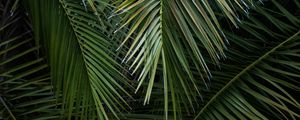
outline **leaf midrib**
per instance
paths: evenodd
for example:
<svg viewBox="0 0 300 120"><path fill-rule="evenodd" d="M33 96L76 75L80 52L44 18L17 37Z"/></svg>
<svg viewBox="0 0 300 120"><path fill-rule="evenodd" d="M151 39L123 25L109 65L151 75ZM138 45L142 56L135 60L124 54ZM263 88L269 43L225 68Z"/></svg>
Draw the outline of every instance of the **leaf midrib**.
<svg viewBox="0 0 300 120"><path fill-rule="evenodd" d="M221 89L214 95L200 111L196 117L193 119L195 120L199 117L210 104L222 93L236 81L240 79L237 78L239 78L245 73L249 70L250 70L261 61L266 58L269 54L273 53L274 51L282 46L286 43L288 42L300 34L300 29L299 31L284 41L279 44L259 58L251 64L249 65L234 77Z"/></svg>

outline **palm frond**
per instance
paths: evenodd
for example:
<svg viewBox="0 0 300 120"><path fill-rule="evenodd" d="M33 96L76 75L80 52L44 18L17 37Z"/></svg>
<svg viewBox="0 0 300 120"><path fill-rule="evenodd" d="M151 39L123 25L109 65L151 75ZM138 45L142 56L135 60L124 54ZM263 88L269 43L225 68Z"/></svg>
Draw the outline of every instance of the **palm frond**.
<svg viewBox="0 0 300 120"><path fill-rule="evenodd" d="M2 23L0 27L1 38L0 39L0 118L5 119L43 119L50 118L54 119L59 117L59 110L56 109L56 107L60 106L59 100L55 98L51 83L48 69L48 65L46 63L45 58L40 56L40 47L36 46L35 42L32 37L32 32L27 17L17 2L14 5L14 1L0 1L1 12L0 21Z"/></svg>
<svg viewBox="0 0 300 120"><path fill-rule="evenodd" d="M242 0L227 1L189 0L178 1L158 0L33 0L22 1L0 1L0 17L0 53L0 119L126 119L130 120L171 119L290 119L300 119L300 105L297 97L300 91L300 84L298 80L300 76L300 49L300 19L299 14L300 2L296 0L265 1L261 6L262 1ZM18 2L23 2L29 12L20 9ZM30 16L33 26L29 25L26 14ZM135 86L137 92L132 91ZM30 32L34 29L34 35Z"/></svg>
<svg viewBox="0 0 300 120"><path fill-rule="evenodd" d="M300 84L298 80L300 76L299 61L300 19L293 10L289 10L283 5L283 1L271 1L267 3L268 8L262 7L255 8L255 11L248 20L242 21L241 29L245 32L244 35L235 35L231 33L227 33L228 38L236 49L229 49L228 53L227 53L229 61L221 65L221 72L215 71L213 73L214 78L212 82L215 89L208 92L207 96L211 96L203 105L195 119L280 119L299 119L299 114L300 106L299 102L296 98L299 93L300 88ZM299 9L299 1L289 1L288 4Z"/></svg>
<svg viewBox="0 0 300 120"><path fill-rule="evenodd" d="M204 85L211 76L203 54L208 54L214 63L218 64L219 59L225 58L224 50L226 47L226 39L222 31L215 12L220 10L237 28L238 15L237 11L241 10L246 11L254 2L250 0L242 1L220 1L194 0L174 1L152 0L139 0L135 1L127 0L125 1L119 0L120 5L117 5L116 11L108 18L112 19L119 15L123 16L121 26L115 32L126 30L128 28L127 36L121 44L119 48L128 45L129 49L122 62L129 63L132 74L137 74L139 83L137 87L136 92L140 89L144 82L148 83L145 97L144 104L149 104L155 82L158 76L163 76L163 84L165 91L165 111L169 110L168 99L172 100L174 103L172 106L175 115L177 114L176 110L180 101L188 102L185 107L190 106L192 112L194 112L193 106L198 103L194 101L202 98L197 81L202 81ZM196 69L192 69L191 66L196 66ZM169 98L169 90L172 97ZM167 117L168 112L165 112ZM203 50L201 46L205 47ZM209 87L207 85L203 87Z"/></svg>
<svg viewBox="0 0 300 120"><path fill-rule="evenodd" d="M99 18L105 13L99 10L99 14L93 14L92 8L85 6L86 3L81 1L65 0L58 1L48 0L44 1L34 0L29 0L28 3L34 26L34 31L41 32L36 34L35 39L37 39L46 46L47 54L49 61L52 80L54 84L55 91L59 93L62 92L63 109L68 112L66 118L96 119L108 119L112 117L106 112L112 113L117 119L121 116L116 115L127 110L128 106L123 96L131 97L130 95L123 86L130 89L131 85L128 83L129 81L126 77L126 70L117 62L119 59L118 54L115 53L114 43L123 36L122 34L114 36L107 30L114 29L115 25L112 23L115 21L99 21Z"/></svg>

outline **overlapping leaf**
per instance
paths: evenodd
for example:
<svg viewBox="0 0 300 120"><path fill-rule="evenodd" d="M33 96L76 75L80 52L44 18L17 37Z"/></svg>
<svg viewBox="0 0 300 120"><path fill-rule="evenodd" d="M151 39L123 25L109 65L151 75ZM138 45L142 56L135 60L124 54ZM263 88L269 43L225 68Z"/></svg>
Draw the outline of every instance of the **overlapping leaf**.
<svg viewBox="0 0 300 120"><path fill-rule="evenodd" d="M105 0L101 1L97 0L62 0L58 1L50 0L28 0L29 14L34 25L36 45L41 44L46 51L47 58L35 58L41 51L36 47L27 46L33 43L33 39L21 39L20 35L11 39L1 39L0 102L0 116L30 119L114 119L119 118L132 120L139 119L299 119L299 102L296 98L300 90L298 81L300 68L299 57L299 36L300 20L298 11L290 8L300 8L300 4L297 0L283 1L266 1L264 5L255 7L248 18L239 17L238 10L245 14L253 1L228 1L188 0L184 1L132 0ZM124 68L129 64L130 73L139 81L135 96L136 100L130 99L130 94L125 90L130 90L131 86L125 76L127 72ZM20 19L15 20L5 20L6 25L1 26L1 33L10 33L5 29ZM223 33L220 28L226 28L224 32L230 43L227 51L224 50L225 44ZM231 29L232 25L224 24L228 19L232 22L234 26L240 26L240 29ZM47 59L50 66L51 75L45 74L48 68L43 59ZM227 59L219 64L219 60L226 54ZM51 91L50 78L53 83L55 92ZM126 113L127 103L133 108ZM119 23L121 15L125 23ZM113 5L121 5L114 10ZM33 59L20 60L28 57ZM16 11L12 16L18 16ZM242 24L234 21L240 20ZM0 17L5 19L11 17ZM287 8L285 4L290 4ZM145 98L141 97L146 94Z"/></svg>
<svg viewBox="0 0 300 120"><path fill-rule="evenodd" d="M44 57L40 57L40 47L36 45L32 37L32 32L27 17L18 3L14 4L14 1L0 1L1 12L0 21L1 22L0 31L1 34L0 39L0 119L10 119L14 120L19 119L58 119L61 111L56 108L61 106L59 99L55 98L52 85L50 79L48 68Z"/></svg>
<svg viewBox="0 0 300 120"><path fill-rule="evenodd" d="M128 63L131 65L130 69L133 74L137 73L139 84L137 87L136 93L144 82L148 82L144 104L149 103L152 92L153 86L157 80L156 76L163 76L163 83L165 91L165 99L166 103L165 108L168 112L168 92L170 89L172 98L169 98L175 103L171 106L176 112L176 101L181 101L182 98L189 102L185 106L189 105L192 109L195 100L200 96L199 87L195 82L200 81L207 85L207 78L211 76L203 54L208 54L214 63L218 64L219 59L224 58L224 50L226 42L215 13L217 11L222 11L235 26L238 19L237 9L246 11L253 1L229 1L185 0L181 1L145 0L139 0L135 1L129 0L125 0L117 7L115 12L108 18L112 19L118 15L123 15L123 22L120 27L116 32L122 31L128 27L129 29L127 36L121 44L120 49L124 46L130 46L124 58L123 62ZM196 69L192 71L191 66L196 66ZM158 71L158 68L164 70ZM196 76L193 72L197 73ZM199 46L203 46L203 49Z"/></svg>
<svg viewBox="0 0 300 120"><path fill-rule="evenodd" d="M70 119L74 117L84 119L108 119L113 116L107 114L108 111L118 118L117 114L129 108L123 96L130 96L129 93L121 86L124 85L127 89L131 86L125 76L126 72L118 62L118 56L115 52L114 44L122 35L111 36L108 30L113 28L114 26L112 22L100 21L99 19L102 15L100 10L95 14L90 10L93 8L83 5L87 3L80 1L71 1L64 0L58 1L48 0L44 1L34 0L29 0L28 3L34 26L34 30L37 31L36 38L40 40L40 42L46 45L51 71L51 76L54 83L54 87L57 92L62 92L63 102L63 107L68 113L66 117Z"/></svg>
<svg viewBox="0 0 300 120"><path fill-rule="evenodd" d="M235 44L232 45L238 49L237 50L231 49L228 54L229 61L221 65L222 72L214 72L215 79L212 80L217 88L209 92L206 96L211 96L203 105L198 115L195 119L299 119L299 111L300 109L299 102L296 98L300 89L298 80L300 76L299 62L300 20L299 16L296 16L294 10L290 10L282 5L284 1L272 1L268 3L269 8L256 8L256 11L249 20L245 20L241 26L242 30L248 33L240 36L228 34L230 40ZM292 8L299 8L299 1L290 1L287 3L294 5Z"/></svg>

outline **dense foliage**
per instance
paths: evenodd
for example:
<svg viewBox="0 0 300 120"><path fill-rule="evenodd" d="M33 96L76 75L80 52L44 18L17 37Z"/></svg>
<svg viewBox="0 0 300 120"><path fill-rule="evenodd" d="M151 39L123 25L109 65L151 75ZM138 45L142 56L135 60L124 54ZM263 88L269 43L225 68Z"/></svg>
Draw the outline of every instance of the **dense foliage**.
<svg viewBox="0 0 300 120"><path fill-rule="evenodd" d="M296 0L175 0L21 0L0 0L0 119L16 120L81 119L85 120L96 119L104 120L109 119L147 120L176 119L184 120L195 119L231 119L291 119L295 120L300 118L300 106L298 97L300 92L300 1Z"/></svg>

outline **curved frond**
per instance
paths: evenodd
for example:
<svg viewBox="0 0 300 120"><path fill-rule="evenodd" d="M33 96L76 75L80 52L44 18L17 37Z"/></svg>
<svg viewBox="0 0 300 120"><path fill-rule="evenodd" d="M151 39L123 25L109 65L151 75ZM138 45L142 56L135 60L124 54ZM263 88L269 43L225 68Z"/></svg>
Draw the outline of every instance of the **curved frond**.
<svg viewBox="0 0 300 120"><path fill-rule="evenodd" d="M242 1L222 1L216 0L212 1L204 0L183 0L179 1L149 0L138 0L136 1L126 0L116 7L116 11L108 18L112 19L116 16L121 15L123 19L120 28L116 30L116 34L124 29L129 28L127 36L121 44L120 48L124 46L129 46L129 50L122 61L131 65L130 69L133 74L137 74L139 83L137 87L136 92L140 89L144 82L148 84L145 97L144 104L149 103L152 92L157 76L163 76L163 83L165 92L165 111L168 111L168 99L172 100L175 104L171 105L176 112L176 101L183 101L180 99L185 99L186 105L192 108L191 112L194 112L193 106L196 104L197 99L201 99L200 87L195 83L202 80L203 84L208 84L208 80L211 75L205 59L203 55L208 54L214 63L218 64L220 58L225 58L224 49L226 49L226 39L222 31L216 15L216 11L221 11L237 28L238 15L237 10L246 11L254 2L250 0ZM170 92L171 98L166 97L169 96L168 90ZM196 66L195 70L190 66ZM203 87L209 87L207 85Z"/></svg>
<svg viewBox="0 0 300 120"><path fill-rule="evenodd" d="M296 120L300 118L300 102L297 98L300 91L300 61L300 19L299 15L300 2L296 0L272 0L263 2L259 0L136 0L28 0L24 1L14 0L0 1L0 119L92 119L104 120L109 119L148 120L152 119L163 120L182 119L186 120L193 119L289 119ZM23 2L28 11L24 10L19 6L18 2ZM31 23L26 20L29 16ZM137 88L134 94L134 87Z"/></svg>
<svg viewBox="0 0 300 120"><path fill-rule="evenodd" d="M69 119L73 118L92 119L108 119L113 116L107 114L108 111L118 118L117 114L127 110L128 106L123 96L125 95L131 97L125 88L121 85L127 86L130 90L130 86L126 77L126 71L117 61L119 60L118 55L115 53L114 42L119 40L121 36L111 36L111 33L105 33L110 29L114 28L113 22L99 21L101 13L94 15L91 8L84 5L82 1L64 0L48 0L44 1L36 0L29 0L28 3L34 26L34 31L37 32L35 40L37 39L46 46L50 67L52 80L54 84L55 91L62 92L63 109L69 113L65 117Z"/></svg>
<svg viewBox="0 0 300 120"><path fill-rule="evenodd" d="M20 119L59 119L60 111L57 107L61 106L59 99L55 98L52 85L51 83L47 63L46 65L45 57L41 57L40 48L35 42L32 37L31 25L27 24L29 23L27 17L23 11L23 8L18 5L20 4L14 4L13 0L8 1L0 1L0 9L1 13L0 20L1 24L0 29L1 36L0 37L0 119L9 119L13 120Z"/></svg>
<svg viewBox="0 0 300 120"><path fill-rule="evenodd" d="M202 107L195 119L266 119L299 119L300 115L299 114L300 106L299 102L296 98L299 93L300 88L299 75L300 74L299 70L300 61L299 63L300 19L293 10L290 10L280 4L284 1L270 1L268 4L269 8L259 7L255 8L255 11L249 19L242 22L241 28L246 34L240 36L229 33L228 32L229 40L233 42L233 47L237 48L238 51L229 49L228 54L229 61L221 65L221 72L215 71L213 75L215 78L211 81L215 83L216 89L209 92L211 96ZM299 5L299 1L290 1L288 4ZM299 6L292 6L299 8Z"/></svg>

